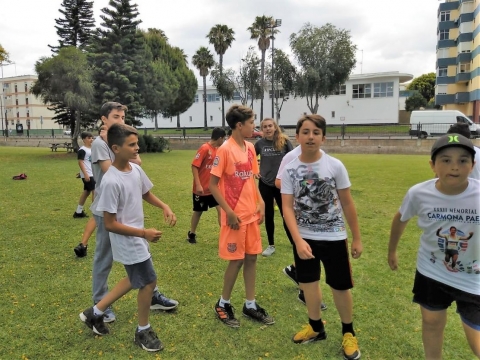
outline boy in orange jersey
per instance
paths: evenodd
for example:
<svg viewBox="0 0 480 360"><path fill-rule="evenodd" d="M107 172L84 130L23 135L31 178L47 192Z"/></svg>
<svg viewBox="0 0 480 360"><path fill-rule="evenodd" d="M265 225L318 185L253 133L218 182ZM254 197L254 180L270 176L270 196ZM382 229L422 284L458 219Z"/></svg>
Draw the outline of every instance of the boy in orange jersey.
<svg viewBox="0 0 480 360"><path fill-rule="evenodd" d="M254 114L250 108L240 105L233 105L226 114L226 120L232 131L232 135L217 151L211 172L210 185L210 191L222 209L219 243L219 257L229 261L224 277L222 294L214 308L217 318L230 327L238 328L240 324L235 317L230 301L230 297L240 269L244 266L243 272L245 285L246 299L243 309L243 315L267 325L274 324L274 320L255 300L256 256L262 252L262 247L259 225L263 222L265 205L258 191L254 178L259 172L254 146L244 139L251 137L254 129Z"/></svg>
<svg viewBox="0 0 480 360"><path fill-rule="evenodd" d="M210 173L215 156L217 148L223 144L226 134L224 129L217 127L212 130L211 140L200 147L192 163L193 183L193 212L191 220L191 226L188 234L187 241L192 244L196 244L196 229L200 220L202 213L210 208L215 207L217 211L219 224L220 224L220 209L215 199L211 193L209 187L210 177Z"/></svg>

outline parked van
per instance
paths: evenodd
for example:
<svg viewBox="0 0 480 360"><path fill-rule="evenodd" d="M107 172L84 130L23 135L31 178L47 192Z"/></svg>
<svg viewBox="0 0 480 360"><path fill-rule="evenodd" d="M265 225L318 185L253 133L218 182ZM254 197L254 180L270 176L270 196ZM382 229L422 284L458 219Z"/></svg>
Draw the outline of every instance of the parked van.
<svg viewBox="0 0 480 360"><path fill-rule="evenodd" d="M412 111L410 119L410 128L409 135L413 136L417 136L425 138L429 136L440 136L446 134L449 128L454 124L458 122L468 124L473 138L480 136L480 124L476 124L461 112L456 110L420 110L418 111Z"/></svg>

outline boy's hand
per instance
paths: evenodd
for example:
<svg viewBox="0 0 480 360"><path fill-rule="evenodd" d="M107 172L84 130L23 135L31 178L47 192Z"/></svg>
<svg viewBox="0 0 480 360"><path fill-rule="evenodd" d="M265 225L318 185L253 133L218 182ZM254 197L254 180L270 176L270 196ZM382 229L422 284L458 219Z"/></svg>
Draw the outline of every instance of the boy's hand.
<svg viewBox="0 0 480 360"><path fill-rule="evenodd" d="M84 179L86 182L90 182L90 178L87 174Z"/></svg>
<svg viewBox="0 0 480 360"><path fill-rule="evenodd" d="M396 251L394 252L389 252L388 257L388 263L392 271L393 270L397 270L398 268L398 257Z"/></svg>
<svg viewBox="0 0 480 360"><path fill-rule="evenodd" d="M295 248L296 246L297 253L302 260L314 259L316 257L314 257L310 246L306 241L302 239L299 243L295 243Z"/></svg>
<svg viewBox="0 0 480 360"><path fill-rule="evenodd" d="M258 203L257 206L255 214L258 214L258 218L257 222L259 225L263 223L264 222L265 212L265 207L264 203Z"/></svg>
<svg viewBox="0 0 480 360"><path fill-rule="evenodd" d="M204 193L204 190L202 186L201 185L197 185L196 188L197 193L202 194Z"/></svg>
<svg viewBox="0 0 480 360"><path fill-rule="evenodd" d="M239 225L241 221L239 217L233 211L228 213L227 214L227 225L233 230L238 230L240 226L241 225Z"/></svg>
<svg viewBox="0 0 480 360"><path fill-rule="evenodd" d="M99 137L100 136L106 143L107 141L107 135L108 131L107 131L106 127L102 127L100 131Z"/></svg>
<svg viewBox="0 0 480 360"><path fill-rule="evenodd" d="M177 219L175 215L168 205L167 205L163 208L164 218L165 222L170 226L175 226Z"/></svg>
<svg viewBox="0 0 480 360"><path fill-rule="evenodd" d="M157 230L153 228L149 228L151 229L144 229L144 237L147 241L155 243L159 240L162 234L162 232Z"/></svg>
<svg viewBox="0 0 480 360"><path fill-rule="evenodd" d="M352 241L351 248L351 255L354 259L358 259L361 255L363 251L363 245L360 239L355 239Z"/></svg>

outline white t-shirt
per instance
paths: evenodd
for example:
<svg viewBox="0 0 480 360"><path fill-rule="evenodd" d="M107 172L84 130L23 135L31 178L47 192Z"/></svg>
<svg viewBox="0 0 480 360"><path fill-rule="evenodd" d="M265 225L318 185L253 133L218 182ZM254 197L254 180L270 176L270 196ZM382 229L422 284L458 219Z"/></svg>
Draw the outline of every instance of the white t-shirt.
<svg viewBox="0 0 480 360"><path fill-rule="evenodd" d="M304 238L314 240L342 240L347 238L347 233L342 213L342 207L338 196L337 189L345 189L351 186L346 168L339 160L330 156L323 152L321 158L313 163L304 163L299 160L298 156L285 166L282 176L281 194L294 194L294 203L293 207L300 235Z"/></svg>
<svg viewBox="0 0 480 360"><path fill-rule="evenodd" d="M77 157L78 160L82 160L85 167L85 169L89 177L93 177L92 169L91 148L85 147L87 146L83 146L78 150ZM82 170L81 172L80 170L80 175L82 179L86 177Z"/></svg>
<svg viewBox="0 0 480 360"><path fill-rule="evenodd" d="M285 155L282 160L277 174L276 179L280 179L281 180L284 168L289 163L294 159L298 157L301 153L301 146L299 145ZM321 155L325 154L325 152L324 151L320 149Z"/></svg>
<svg viewBox="0 0 480 360"><path fill-rule="evenodd" d="M414 216L418 216L417 224L422 230L417 258L417 268L420 273L427 277L469 293L480 295L480 181L469 179L468 187L463 193L456 195L445 195L438 191L435 186L437 179L432 179L416 185L409 189L400 208L401 221L406 221ZM458 257L455 266L452 270L452 258L455 253Z"/></svg>
<svg viewBox="0 0 480 360"><path fill-rule="evenodd" d="M478 180L480 180L480 148L475 146L475 148L474 146L476 152L475 157L475 161L476 163L469 177Z"/></svg>
<svg viewBox="0 0 480 360"><path fill-rule="evenodd" d="M127 172L122 172L113 166L111 166L104 175L101 186L101 192L96 210L100 212L105 211L116 215L117 221L123 224L131 227L143 229L144 225L143 200L141 196L147 192L154 186L140 166L130 163L131 167L131 171ZM138 237L122 235L110 232L111 246L114 260L126 265L136 264L144 261L150 258L149 245L145 239Z"/></svg>
<svg viewBox="0 0 480 360"><path fill-rule="evenodd" d="M92 169L94 177L96 183L95 188L95 197L90 209L94 215L98 216L103 217L103 211L98 211L96 210L101 192L101 185L104 174L101 168L99 161L109 160L113 163L115 156L108 146L108 144L99 136L93 141L91 149Z"/></svg>

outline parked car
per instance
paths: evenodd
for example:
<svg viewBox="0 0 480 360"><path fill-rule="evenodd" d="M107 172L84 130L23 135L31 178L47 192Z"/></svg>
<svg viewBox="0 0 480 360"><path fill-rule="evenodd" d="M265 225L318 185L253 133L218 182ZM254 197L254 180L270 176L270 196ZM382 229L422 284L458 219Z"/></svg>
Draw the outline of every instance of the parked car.
<svg viewBox="0 0 480 360"><path fill-rule="evenodd" d="M263 137L263 132L257 127L255 127L251 137L249 138L260 139Z"/></svg>
<svg viewBox="0 0 480 360"><path fill-rule="evenodd" d="M71 130L66 130L62 133L65 135L66 135L70 136L71 134Z"/></svg>

